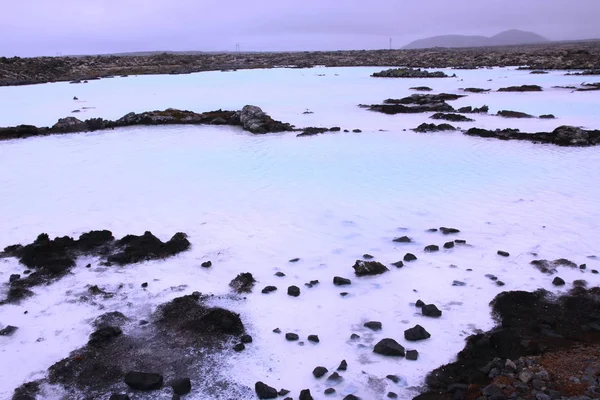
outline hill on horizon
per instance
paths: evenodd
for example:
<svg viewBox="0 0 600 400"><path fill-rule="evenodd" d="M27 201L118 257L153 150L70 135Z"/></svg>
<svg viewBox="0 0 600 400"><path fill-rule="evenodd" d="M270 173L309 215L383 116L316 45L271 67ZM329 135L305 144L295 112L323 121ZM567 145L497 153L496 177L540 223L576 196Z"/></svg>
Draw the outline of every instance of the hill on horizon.
<svg viewBox="0 0 600 400"><path fill-rule="evenodd" d="M408 49L416 49L440 47L450 48L473 47L501 46L531 44L546 43L551 41L535 33L518 30L507 30L491 37L481 36L455 35L443 35L417 40L410 43L403 48Z"/></svg>

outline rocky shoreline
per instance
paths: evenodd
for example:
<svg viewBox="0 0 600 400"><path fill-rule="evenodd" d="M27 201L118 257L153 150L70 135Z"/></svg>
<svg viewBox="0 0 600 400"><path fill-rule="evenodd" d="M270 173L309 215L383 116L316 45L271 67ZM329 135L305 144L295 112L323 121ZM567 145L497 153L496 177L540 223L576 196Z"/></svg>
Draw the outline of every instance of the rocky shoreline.
<svg viewBox="0 0 600 400"><path fill-rule="evenodd" d="M399 66L422 68L443 68L472 69L483 67L521 66L533 70L562 69L575 70L588 75L600 70L600 41L557 43L537 45L457 49L387 50L314 52L250 53L209 53L199 54L167 53L150 55L53 57L15 58L0 57L0 86L23 85L65 81L81 84L86 80L128 75L166 74L185 74L204 71L271 68L282 67L309 68L315 66L341 67L374 66L388 67Z"/></svg>

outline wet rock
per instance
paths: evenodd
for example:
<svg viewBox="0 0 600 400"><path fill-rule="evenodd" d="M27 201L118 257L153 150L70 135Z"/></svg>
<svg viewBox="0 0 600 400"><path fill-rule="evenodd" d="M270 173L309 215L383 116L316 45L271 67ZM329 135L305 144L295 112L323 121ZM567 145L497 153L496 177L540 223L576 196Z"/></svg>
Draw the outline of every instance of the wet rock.
<svg viewBox="0 0 600 400"><path fill-rule="evenodd" d="M408 253L403 257L404 262L411 262L417 260L417 258L414 254L410 253Z"/></svg>
<svg viewBox="0 0 600 400"><path fill-rule="evenodd" d="M429 305L424 305L421 307L422 313L425 316L437 318L437 317L441 317L442 313L442 311L437 308L434 304L427 304Z"/></svg>
<svg viewBox="0 0 600 400"><path fill-rule="evenodd" d="M555 119L556 117L552 114L543 114L545 115L540 115L539 118L542 119Z"/></svg>
<svg viewBox="0 0 600 400"><path fill-rule="evenodd" d="M295 341L299 340L299 336L295 333L286 333L285 336L286 340L291 341Z"/></svg>
<svg viewBox="0 0 600 400"><path fill-rule="evenodd" d="M440 227L440 230L444 235L455 234L460 232L461 231L455 228Z"/></svg>
<svg viewBox="0 0 600 400"><path fill-rule="evenodd" d="M410 243L413 241L407 236L404 236L400 237L393 239L393 242L400 243Z"/></svg>
<svg viewBox="0 0 600 400"><path fill-rule="evenodd" d="M330 395L335 393L337 391L333 388L327 388L326 390L325 388L324 394L326 395Z"/></svg>
<svg viewBox="0 0 600 400"><path fill-rule="evenodd" d="M405 348L393 339L389 338L385 338L378 342L375 346L373 351L374 353L386 356L396 356L405 357Z"/></svg>
<svg viewBox="0 0 600 400"><path fill-rule="evenodd" d="M256 281L251 273L240 273L231 281L229 285L235 292L240 293L250 293L252 290Z"/></svg>
<svg viewBox="0 0 600 400"><path fill-rule="evenodd" d="M279 271L275 273L275 276L280 277L282 277L286 276L285 273L284 273L280 271Z"/></svg>
<svg viewBox="0 0 600 400"><path fill-rule="evenodd" d="M454 280L452 284L452 286L460 286L458 287L466 286L466 283L461 281L455 280Z"/></svg>
<svg viewBox="0 0 600 400"><path fill-rule="evenodd" d="M121 327L127 323L128 318L120 312L114 311L115 312L110 312L103 314L99 316L94 320L92 324L97 328L101 328L109 326Z"/></svg>
<svg viewBox="0 0 600 400"><path fill-rule="evenodd" d="M416 87L411 87L410 90L421 91L432 91L433 89L429 87L425 86L420 86Z"/></svg>
<svg viewBox="0 0 600 400"><path fill-rule="evenodd" d="M363 131L359 129L353 129L352 132L356 133L360 133Z"/></svg>
<svg viewBox="0 0 600 400"><path fill-rule="evenodd" d="M263 294L268 294L277 290L277 287L273 286L266 286L262 291Z"/></svg>
<svg viewBox="0 0 600 400"><path fill-rule="evenodd" d="M281 332L280 328L276 328L272 331L275 333L280 334Z"/></svg>
<svg viewBox="0 0 600 400"><path fill-rule="evenodd" d="M345 400L359 400L361 399L356 396L352 394L349 394L347 395L342 399Z"/></svg>
<svg viewBox="0 0 600 400"><path fill-rule="evenodd" d="M366 322L363 326L370 329L374 331L380 331L382 328L382 323L378 321L369 321L371 322Z"/></svg>
<svg viewBox="0 0 600 400"><path fill-rule="evenodd" d="M563 286L565 285L565 281L561 278L556 276L552 282L552 284L555 286Z"/></svg>
<svg viewBox="0 0 600 400"><path fill-rule="evenodd" d="M394 392L388 392L387 395L388 398L394 398L392 399L398 398L398 395Z"/></svg>
<svg viewBox="0 0 600 400"><path fill-rule="evenodd" d="M405 339L409 341L418 341L430 338L431 336L422 326L418 325L415 326L415 327L405 330L404 335Z"/></svg>
<svg viewBox="0 0 600 400"><path fill-rule="evenodd" d="M19 328L11 325L7 325L7 326L0 330L0 336L12 336L18 329Z"/></svg>
<svg viewBox="0 0 600 400"><path fill-rule="evenodd" d="M339 371L346 371L348 366L346 360L342 360L340 364L337 369Z"/></svg>
<svg viewBox="0 0 600 400"><path fill-rule="evenodd" d="M315 378L320 378L325 375L328 371L327 368L320 366L319 366L315 368L312 373Z"/></svg>
<svg viewBox="0 0 600 400"><path fill-rule="evenodd" d="M430 124L424 123L412 130L419 133L436 132L451 131L455 131L458 129L453 126L449 124L444 123L440 124Z"/></svg>
<svg viewBox="0 0 600 400"><path fill-rule="evenodd" d="M498 89L498 92L538 92L543 91L541 87L537 85L522 85L520 86L514 86L502 88Z"/></svg>
<svg viewBox="0 0 600 400"><path fill-rule="evenodd" d="M340 375L336 372L332 373L327 379L328 381L333 382L338 382L342 380L343 380L342 376Z"/></svg>
<svg viewBox="0 0 600 400"><path fill-rule="evenodd" d="M350 339L352 340L356 340L360 339L360 336L357 334L353 333L352 335L351 333Z"/></svg>
<svg viewBox="0 0 600 400"><path fill-rule="evenodd" d="M276 399L278 396L277 390L274 388L260 381L258 381L255 385L255 391L259 399Z"/></svg>
<svg viewBox="0 0 600 400"><path fill-rule="evenodd" d="M150 232L146 231L142 236L128 235L118 241L116 245L121 251L107 257L107 261L119 265L125 265L150 260L166 258L187 250L191 247L186 234L182 233L177 233L168 241L164 243Z"/></svg>
<svg viewBox="0 0 600 400"><path fill-rule="evenodd" d="M486 114L489 112L489 107L486 105L483 106L478 108L475 108L471 106L462 107L457 110L457 112L462 113Z"/></svg>
<svg viewBox="0 0 600 400"><path fill-rule="evenodd" d="M406 359L414 361L418 359L418 351L416 350L409 350L407 351L406 352Z"/></svg>
<svg viewBox="0 0 600 400"><path fill-rule="evenodd" d="M239 343L235 345L234 344L233 350L236 352L243 352L241 351L245 350L245 344L243 343Z"/></svg>
<svg viewBox="0 0 600 400"><path fill-rule="evenodd" d="M466 244L466 240L456 239L454 242L457 244Z"/></svg>
<svg viewBox="0 0 600 400"><path fill-rule="evenodd" d="M397 268L402 268L404 265L403 261L398 261L391 264L391 265L395 266Z"/></svg>
<svg viewBox="0 0 600 400"><path fill-rule="evenodd" d="M288 287L287 293L289 296L296 297L300 296L300 288L296 286L293 285Z"/></svg>
<svg viewBox="0 0 600 400"><path fill-rule="evenodd" d="M212 262L211 261L208 261L201 263L201 267L206 268L208 268L212 266Z"/></svg>
<svg viewBox="0 0 600 400"><path fill-rule="evenodd" d="M535 118L532 115L521 112L506 110L502 110L498 112L498 116L506 118Z"/></svg>
<svg viewBox="0 0 600 400"><path fill-rule="evenodd" d="M315 343L319 343L320 341L319 337L317 336L319 335L309 335L308 337L308 341Z"/></svg>
<svg viewBox="0 0 600 400"><path fill-rule="evenodd" d="M21 277L21 275L17 274L11 274L9 277L9 283L12 283L20 279Z"/></svg>
<svg viewBox="0 0 600 400"><path fill-rule="evenodd" d="M374 73L370 76L376 77L395 78L443 78L450 77L442 71L431 72L424 70L412 68L394 68Z"/></svg>
<svg viewBox="0 0 600 400"><path fill-rule="evenodd" d="M474 120L465 116L460 114L446 113L435 113L429 118L440 120L444 120L454 122L470 122L474 121Z"/></svg>
<svg viewBox="0 0 600 400"><path fill-rule="evenodd" d="M372 259L375 257L369 254L364 254L363 257L363 259L368 260Z"/></svg>
<svg viewBox="0 0 600 400"><path fill-rule="evenodd" d="M414 307L421 308L426 304L420 299L416 301L415 305L416 306Z"/></svg>
<svg viewBox="0 0 600 400"><path fill-rule="evenodd" d="M74 117L67 117L59 119L57 123L52 126L51 131L58 133L70 133L81 132L87 130L86 124L82 121Z"/></svg>
<svg viewBox="0 0 600 400"><path fill-rule="evenodd" d="M262 134L272 132L277 132L290 131L294 128L290 125L274 120L269 116L259 107L251 105L245 105L239 113L239 119L243 129L255 134Z"/></svg>
<svg viewBox="0 0 600 400"><path fill-rule="evenodd" d="M313 398L311 394L309 389L303 389L305 390L301 390L299 398L299 400L313 400Z"/></svg>
<svg viewBox="0 0 600 400"><path fill-rule="evenodd" d="M100 328L91 334L89 341L89 345L96 346L101 346L106 344L112 341L118 337L122 334L122 330L118 327L108 326Z"/></svg>
<svg viewBox="0 0 600 400"><path fill-rule="evenodd" d="M435 252L439 251L439 246L435 245L429 245L424 248L425 253L426 252Z"/></svg>
<svg viewBox="0 0 600 400"><path fill-rule="evenodd" d="M336 277L333 278L333 281L334 285L339 286L345 285L349 285L351 284L351 280L349 279L336 276Z"/></svg>
<svg viewBox="0 0 600 400"><path fill-rule="evenodd" d="M246 344L251 343L252 343L253 340L251 336L247 334L240 336L240 338L241 342Z"/></svg>
<svg viewBox="0 0 600 400"><path fill-rule="evenodd" d="M175 394L180 395L184 395L188 394L191 390L191 382L190 378L185 378L177 379L171 382L171 386Z"/></svg>
<svg viewBox="0 0 600 400"><path fill-rule="evenodd" d="M281 389L278 393L279 396L284 396L290 393L290 391L285 389Z"/></svg>
<svg viewBox="0 0 600 400"><path fill-rule="evenodd" d="M363 276L369 276L381 274L390 270L382 264L378 262L374 261L367 261L357 260L354 265L353 268L355 271L356 276L360 277Z"/></svg>
<svg viewBox="0 0 600 400"><path fill-rule="evenodd" d="M141 284L142 289L143 288L147 288L148 286L148 284L149 283L145 282Z"/></svg>
<svg viewBox="0 0 600 400"><path fill-rule="evenodd" d="M289 262L291 263L295 263L301 260L299 259L301 258L292 258L294 259L290 259Z"/></svg>
<svg viewBox="0 0 600 400"><path fill-rule="evenodd" d="M565 259L558 259L553 261L543 260L534 260L530 263L537 268L542 272L548 274L553 274L557 272L557 268L559 267L578 268L577 264L569 260Z"/></svg>
<svg viewBox="0 0 600 400"><path fill-rule="evenodd" d="M568 126L562 126L557 128L552 132L525 133L521 132L517 129L506 129L493 131L479 128L472 128L463 133L467 135L472 136L501 139L502 140L524 140L536 143L549 143L561 146L592 146L600 144L600 130L588 131L580 128Z"/></svg>
<svg viewBox="0 0 600 400"><path fill-rule="evenodd" d="M465 92L472 93L482 93L489 92L492 90L490 89L474 88L470 87L472 88L467 88L461 89Z"/></svg>
<svg viewBox="0 0 600 400"><path fill-rule="evenodd" d="M500 250L499 251L498 249L497 254L503 257L508 257L511 255L508 252Z"/></svg>
<svg viewBox="0 0 600 400"><path fill-rule="evenodd" d="M135 390L146 391L151 391L161 389L163 385L163 376L159 374L153 373L149 373L133 371L126 374L124 381L128 386Z"/></svg>
<svg viewBox="0 0 600 400"><path fill-rule="evenodd" d="M454 247L455 245L456 244L452 241L448 242L447 242L442 246L446 249L450 249Z"/></svg>

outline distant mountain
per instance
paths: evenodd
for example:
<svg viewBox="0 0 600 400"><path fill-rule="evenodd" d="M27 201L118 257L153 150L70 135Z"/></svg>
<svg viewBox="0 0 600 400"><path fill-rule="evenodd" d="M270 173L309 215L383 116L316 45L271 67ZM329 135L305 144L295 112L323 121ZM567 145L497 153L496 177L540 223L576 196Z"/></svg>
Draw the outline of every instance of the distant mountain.
<svg viewBox="0 0 600 400"><path fill-rule="evenodd" d="M509 45L536 44L549 42L549 40L537 34L531 32L516 30L507 30L491 37L481 36L449 35L438 36L417 40L404 47L406 49L415 49L441 47L449 48L472 47L500 46Z"/></svg>

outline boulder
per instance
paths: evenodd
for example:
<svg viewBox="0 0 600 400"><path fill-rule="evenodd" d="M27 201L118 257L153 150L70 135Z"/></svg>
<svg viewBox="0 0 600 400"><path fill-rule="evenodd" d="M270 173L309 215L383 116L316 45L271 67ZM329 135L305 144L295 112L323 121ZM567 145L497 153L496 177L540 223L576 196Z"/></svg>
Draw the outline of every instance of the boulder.
<svg viewBox="0 0 600 400"><path fill-rule="evenodd" d="M100 346L109 343L122 334L122 330L118 327L109 326L105 326L95 331L90 335L89 344L93 346Z"/></svg>
<svg viewBox="0 0 600 400"><path fill-rule="evenodd" d="M456 131L457 129L453 126L449 124L444 123L440 124L430 124L424 123L413 129L413 131L421 133L434 132L452 131Z"/></svg>
<svg viewBox="0 0 600 400"><path fill-rule="evenodd" d="M364 323L364 325L363 326L370 329L374 331L378 331L382 330L382 323L378 321L371 321Z"/></svg>
<svg viewBox="0 0 600 400"><path fill-rule="evenodd" d="M374 353L386 356L396 356L405 357L405 350L403 346L402 346L393 339L389 338L386 338L379 341L375 346L373 351Z"/></svg>
<svg viewBox="0 0 600 400"><path fill-rule="evenodd" d="M552 114L544 114L539 116L540 119L555 119L556 117Z"/></svg>
<svg viewBox="0 0 600 400"><path fill-rule="evenodd" d="M308 341L312 342L313 343L319 343L320 341L318 335L312 335L308 335Z"/></svg>
<svg viewBox="0 0 600 400"><path fill-rule="evenodd" d="M59 119L57 123L55 123L51 128L52 133L71 133L82 132L87 130L87 125L82 121L74 117L68 117Z"/></svg>
<svg viewBox="0 0 600 400"><path fill-rule="evenodd" d="M108 326L117 327L121 327L127 323L128 318L120 312L115 311L113 312L108 312L103 314L99 316L93 321L92 325L97 328L110 327Z"/></svg>
<svg viewBox="0 0 600 400"><path fill-rule="evenodd" d="M275 399L278 397L278 393L276 389L260 381L259 381L255 383L255 391L259 399Z"/></svg>
<svg viewBox="0 0 600 400"><path fill-rule="evenodd" d="M268 294L277 290L277 287L273 286L266 286L261 292L261 293L266 294Z"/></svg>
<svg viewBox="0 0 600 400"><path fill-rule="evenodd" d="M351 280L349 279L336 276L336 277L333 278L333 281L334 285L339 286L345 285L349 285L351 284Z"/></svg>
<svg viewBox="0 0 600 400"><path fill-rule="evenodd" d="M269 116L259 107L251 105L245 105L239 113L239 118L243 129L255 134L262 134L272 132L290 131L294 128L290 125L274 120Z"/></svg>
<svg viewBox="0 0 600 400"><path fill-rule="evenodd" d="M434 304L430 304L426 305L421 305L422 314L425 316L437 318L437 317L441 317L442 313L442 311L437 308Z"/></svg>
<svg viewBox="0 0 600 400"><path fill-rule="evenodd" d="M201 267L206 268L210 268L212 266L212 262L211 261L208 261L201 263Z"/></svg>
<svg viewBox="0 0 600 400"><path fill-rule="evenodd" d="M146 391L151 391L161 389L163 385L163 376L159 374L155 373L147 373L135 371L127 373L124 379L125 383L130 387L135 390Z"/></svg>
<svg viewBox="0 0 600 400"><path fill-rule="evenodd" d="M449 249L454 248L455 244L455 242L451 241L450 242L446 242L443 246L445 249Z"/></svg>
<svg viewBox="0 0 600 400"><path fill-rule="evenodd" d="M445 235L453 234L458 233L461 231L455 228L440 227L440 231Z"/></svg>
<svg viewBox="0 0 600 400"><path fill-rule="evenodd" d="M375 275L382 274L390 270L382 264L376 261L367 261L357 260L354 265L353 268L355 271L356 276L370 276Z"/></svg>
<svg viewBox="0 0 600 400"><path fill-rule="evenodd" d="M314 400L311 394L309 389L302 389L299 396L299 400Z"/></svg>
<svg viewBox="0 0 600 400"><path fill-rule="evenodd" d="M393 239L393 242L400 243L410 243L413 241L407 236L404 236L400 237Z"/></svg>
<svg viewBox="0 0 600 400"><path fill-rule="evenodd" d="M557 128L552 132L555 139L554 141L556 144L571 145L588 145L590 137L590 132L583 130L583 129L571 126L561 126Z"/></svg>
<svg viewBox="0 0 600 400"><path fill-rule="evenodd" d="M295 333L293 333L289 332L291 333L286 333L285 336L286 340L291 341L295 341L299 340L299 336Z"/></svg>
<svg viewBox="0 0 600 400"><path fill-rule="evenodd" d="M439 246L435 245L429 245L424 248L425 253L426 252L435 252L439 251Z"/></svg>
<svg viewBox="0 0 600 400"><path fill-rule="evenodd" d="M497 254L503 257L508 257L511 255L508 252L500 250L499 251L498 249Z"/></svg>
<svg viewBox="0 0 600 400"><path fill-rule="evenodd" d="M229 285L235 292L240 293L250 293L252 290L256 281L251 273L240 273L231 281Z"/></svg>
<svg viewBox="0 0 600 400"><path fill-rule="evenodd" d="M561 278L556 276L552 282L552 284L555 286L563 286L565 285L565 281Z"/></svg>
<svg viewBox="0 0 600 400"><path fill-rule="evenodd" d="M403 257L404 262L411 262L417 260L417 258L414 254L410 253L408 253Z"/></svg>
<svg viewBox="0 0 600 400"><path fill-rule="evenodd" d="M319 366L315 368L314 369L312 373L315 378L320 378L325 375L328 371L327 368L320 366Z"/></svg>
<svg viewBox="0 0 600 400"><path fill-rule="evenodd" d="M296 286L293 285L288 287L287 293L289 296L296 297L300 296L300 288Z"/></svg>
<svg viewBox="0 0 600 400"><path fill-rule="evenodd" d="M430 338L431 336L422 326L418 325L415 326L415 327L405 330L404 335L405 339L409 341L418 341Z"/></svg>
<svg viewBox="0 0 600 400"><path fill-rule="evenodd" d="M337 369L339 371L346 371L348 366L346 360L342 360L340 364Z"/></svg>
<svg viewBox="0 0 600 400"><path fill-rule="evenodd" d="M416 361L418 358L418 351L416 350L410 350L406 351L406 359L409 360Z"/></svg>
<svg viewBox="0 0 600 400"><path fill-rule="evenodd" d="M187 378L176 379L171 382L171 386L175 394L180 395L180 396L188 394L191 390L191 383L190 378L186 377Z"/></svg>
<svg viewBox="0 0 600 400"><path fill-rule="evenodd" d="M7 326L0 330L0 336L12 336L18 329L18 327L7 325Z"/></svg>

